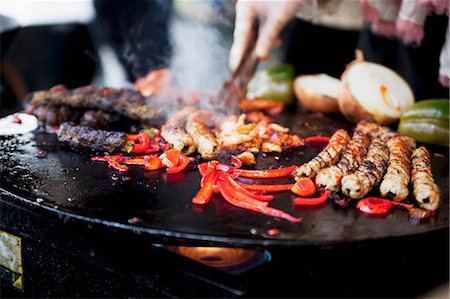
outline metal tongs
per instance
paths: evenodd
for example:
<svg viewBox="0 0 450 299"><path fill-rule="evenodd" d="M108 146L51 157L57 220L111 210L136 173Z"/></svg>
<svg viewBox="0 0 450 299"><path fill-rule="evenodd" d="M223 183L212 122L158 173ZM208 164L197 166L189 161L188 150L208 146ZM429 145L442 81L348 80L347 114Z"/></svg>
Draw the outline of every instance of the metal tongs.
<svg viewBox="0 0 450 299"><path fill-rule="evenodd" d="M259 60L255 52L255 48L257 37L258 27L256 23L252 30L252 37L240 63L229 79L225 81L225 82L217 97L219 111L227 115L239 113L239 102L246 96L247 86L256 69L258 61Z"/></svg>

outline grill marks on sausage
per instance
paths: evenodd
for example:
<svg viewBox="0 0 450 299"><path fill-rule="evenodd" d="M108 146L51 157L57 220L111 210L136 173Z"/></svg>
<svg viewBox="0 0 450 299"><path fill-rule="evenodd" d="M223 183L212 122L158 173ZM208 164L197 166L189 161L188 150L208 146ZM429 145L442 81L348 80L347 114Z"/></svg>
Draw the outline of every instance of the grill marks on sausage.
<svg viewBox="0 0 450 299"><path fill-rule="evenodd" d="M336 164L339 159L341 153L350 139L350 138L346 130L340 129L334 133L331 137L329 143L325 147L318 155L308 162L296 168L293 173L294 180L298 180L303 177L314 178L317 173L323 168Z"/></svg>
<svg viewBox="0 0 450 299"><path fill-rule="evenodd" d="M356 131L352 134L352 138L347 144L339 162L335 165L320 170L316 176L315 180L317 187L326 189L330 191L337 192L340 190L341 182L343 176L351 173L357 169L362 162L366 155L370 144L370 141L366 134Z"/></svg>
<svg viewBox="0 0 450 299"><path fill-rule="evenodd" d="M386 142L390 153L389 164L387 171L380 186L380 192L383 197L389 196L398 201L406 199L409 193L409 189L408 186L410 181L411 163L411 152L404 139L400 136L396 136L391 138Z"/></svg>
<svg viewBox="0 0 450 299"><path fill-rule="evenodd" d="M207 126L205 116L208 117L208 116L204 114L206 112L199 110L188 116L186 124L186 129L187 133L191 136L198 151L204 160L211 160L216 158L219 154L221 149L221 145L219 140L215 136L211 129Z"/></svg>
<svg viewBox="0 0 450 299"><path fill-rule="evenodd" d="M128 139L127 138L127 133L92 129L92 128L85 126L78 126L68 122L65 122L60 125L57 136L59 141L68 145L73 148L79 149L84 148L88 148L94 151L101 151L112 152L116 150L119 150L124 146Z"/></svg>
<svg viewBox="0 0 450 299"><path fill-rule="evenodd" d="M432 174L432 168L431 164L430 155L427 149L423 145L412 152L412 163L411 180L412 180L414 196L420 207L433 211L435 211L439 207L441 200L441 196L439 188L435 182L434 178Z"/></svg>
<svg viewBox="0 0 450 299"><path fill-rule="evenodd" d="M196 148L193 138L188 133L185 128L188 116L196 111L196 109L192 107L186 107L181 110L170 117L166 123L161 127L161 135L171 146L171 147L181 151L182 152L187 155L191 154L195 152Z"/></svg>
<svg viewBox="0 0 450 299"><path fill-rule="evenodd" d="M388 149L379 137L376 137L372 142L369 148L367 156L362 163L354 173L347 175L342 178L341 185L342 192L347 196L353 199L358 199L362 198L371 191L373 187L380 183L388 166L389 153Z"/></svg>

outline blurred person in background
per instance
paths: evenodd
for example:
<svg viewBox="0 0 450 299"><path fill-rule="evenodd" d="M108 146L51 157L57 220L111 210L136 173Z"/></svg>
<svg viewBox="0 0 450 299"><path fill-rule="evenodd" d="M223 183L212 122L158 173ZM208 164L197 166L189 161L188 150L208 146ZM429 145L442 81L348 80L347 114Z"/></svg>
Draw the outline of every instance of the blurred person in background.
<svg viewBox="0 0 450 299"><path fill-rule="evenodd" d="M230 52L229 65L232 70L238 66L251 37L254 22L259 21L259 29L255 51L260 59L267 60L283 29L288 26L294 26L287 38L287 51L283 61L294 64L297 74L326 73L339 78L346 65L354 59L354 50L358 48L362 50L365 60L382 64L395 70L409 83L417 100L440 97L448 98L449 58L449 42L448 23L449 5L448 1L435 0L401 1L361 0L359 1L327 0L255 1L237 0L234 39ZM309 24L298 19L309 20Z"/></svg>

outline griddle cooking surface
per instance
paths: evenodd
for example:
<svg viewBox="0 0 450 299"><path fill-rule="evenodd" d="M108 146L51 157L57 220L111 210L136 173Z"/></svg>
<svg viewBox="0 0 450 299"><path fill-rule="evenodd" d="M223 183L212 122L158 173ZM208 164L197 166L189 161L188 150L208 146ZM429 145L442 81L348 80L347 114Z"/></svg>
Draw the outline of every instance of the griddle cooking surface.
<svg viewBox="0 0 450 299"><path fill-rule="evenodd" d="M195 170L167 176L164 170L146 171L138 167L131 167L125 175L108 168L106 163L90 161L91 153L81 153L59 146L54 134L42 133L29 134L0 138L0 161L2 198L21 205L37 207L37 211L49 212L61 218L89 222L144 234L158 242L184 242L188 244L201 244L234 246L305 245L323 245L418 234L448 227L449 180L448 175L448 153L446 148L428 148L438 155L433 155L433 172L443 194L443 204L434 218L415 223L410 220L406 211L395 208L384 218L375 218L359 213L353 205L346 208L340 208L331 203L312 208L298 207L293 206L293 195L289 192L275 194L275 200L269 205L304 218L302 223L294 224L284 220L247 211L230 205L219 195L215 195L207 206L198 207L191 204L191 199L199 189L199 173ZM318 134L330 135L338 128L352 129L348 123L317 115L299 114L281 116L277 122L290 127L292 132L305 137ZM320 148L305 146L297 150L279 155L258 156L258 168L298 165L307 161L319 152ZM278 183L293 182L291 178L281 178L270 181ZM39 158L34 155L40 150L46 150L47 158ZM277 228L280 233L273 235L269 234L270 228ZM268 182L268 179L253 182ZM229 157L222 157L225 163Z"/></svg>

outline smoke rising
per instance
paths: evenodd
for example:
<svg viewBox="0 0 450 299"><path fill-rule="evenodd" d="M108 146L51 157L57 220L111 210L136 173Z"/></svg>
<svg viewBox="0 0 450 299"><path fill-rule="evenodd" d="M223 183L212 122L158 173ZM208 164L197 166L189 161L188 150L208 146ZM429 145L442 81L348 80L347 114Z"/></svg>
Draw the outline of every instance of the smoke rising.
<svg viewBox="0 0 450 299"><path fill-rule="evenodd" d="M188 22L184 20L174 18L171 24L170 33L172 48L172 57L170 67L172 73L174 77L174 84L176 88L182 91L200 91L217 92L222 86L229 75L229 71L227 63L229 51L224 44L224 40L221 33L215 28L202 23L194 22Z"/></svg>

